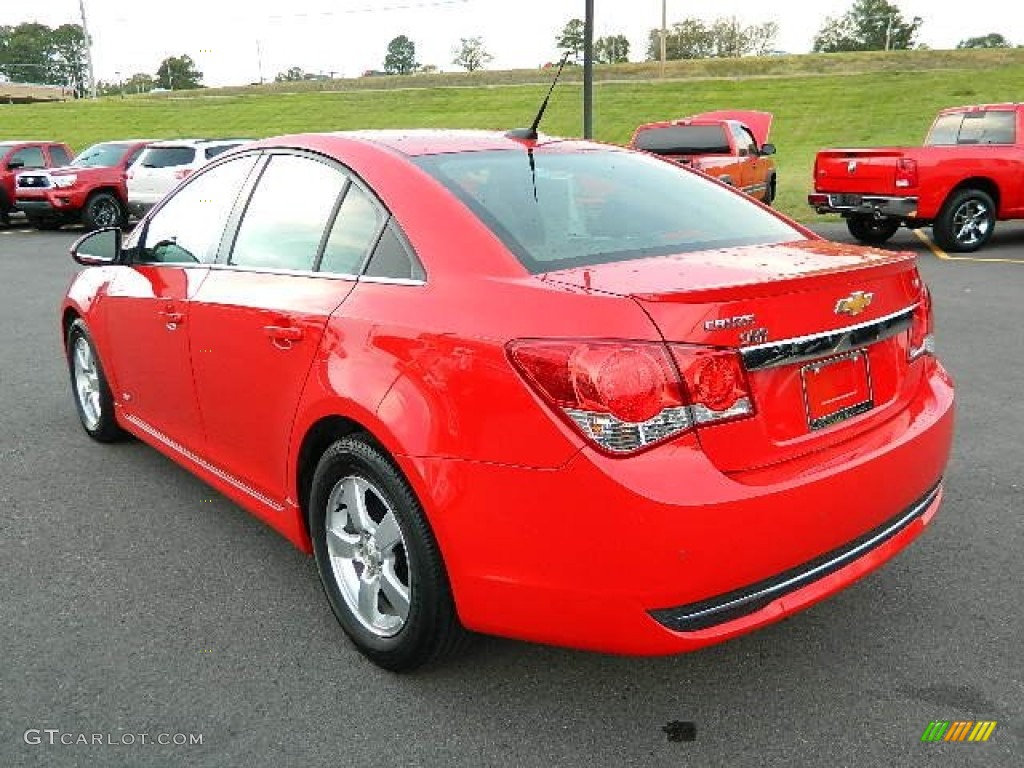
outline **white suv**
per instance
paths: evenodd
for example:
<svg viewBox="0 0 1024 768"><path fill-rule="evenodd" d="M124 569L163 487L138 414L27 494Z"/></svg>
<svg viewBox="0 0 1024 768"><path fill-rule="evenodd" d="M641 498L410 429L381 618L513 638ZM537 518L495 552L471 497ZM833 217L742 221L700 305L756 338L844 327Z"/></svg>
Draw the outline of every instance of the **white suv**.
<svg viewBox="0 0 1024 768"><path fill-rule="evenodd" d="M127 172L128 209L137 216L142 216L185 178L221 153L250 141L250 139L178 139L151 143Z"/></svg>

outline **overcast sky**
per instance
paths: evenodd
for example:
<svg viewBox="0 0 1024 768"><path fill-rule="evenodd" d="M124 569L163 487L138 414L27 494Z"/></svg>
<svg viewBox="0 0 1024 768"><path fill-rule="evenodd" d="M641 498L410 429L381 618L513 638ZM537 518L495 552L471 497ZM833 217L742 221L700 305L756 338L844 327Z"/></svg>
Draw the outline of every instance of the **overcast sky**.
<svg viewBox="0 0 1024 768"><path fill-rule="evenodd" d="M312 72L331 72L352 77L368 69L380 69L389 39L404 33L415 42L418 62L454 71L452 50L461 37L481 36L494 59L489 68L531 68L558 57L553 40L568 19L583 16L584 0L306 0L229 2L210 0L85 0L93 40L97 78L111 80L138 72L154 72L163 57L188 53L197 62L207 85L246 83L259 79L261 54L264 79L295 65ZM690 15L708 20L733 14L745 24L773 20L781 26L777 48L792 53L806 53L826 16L843 14L854 0L775 0L761 3L748 0L667 0L669 24ZM941 0L903 0L897 4L908 19L916 15L926 19L918 40L934 48L952 48L964 38L998 31L1015 44L1024 44L1024 4L1016 0ZM596 36L623 33L631 40L631 60L644 59L648 30L660 25L662 0L595 0ZM35 20L53 26L79 20L79 0L0 0L0 26Z"/></svg>

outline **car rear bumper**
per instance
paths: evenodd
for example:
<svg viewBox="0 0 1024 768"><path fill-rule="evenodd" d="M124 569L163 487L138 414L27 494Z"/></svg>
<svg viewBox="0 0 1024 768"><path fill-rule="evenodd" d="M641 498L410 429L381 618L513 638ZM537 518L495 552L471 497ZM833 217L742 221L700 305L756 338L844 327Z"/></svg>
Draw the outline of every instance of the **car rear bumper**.
<svg viewBox="0 0 1024 768"><path fill-rule="evenodd" d="M819 213L837 213L845 215L858 214L875 215L885 217L907 219L917 217L920 198L913 196L904 197L863 194L816 193L808 194L808 204Z"/></svg>
<svg viewBox="0 0 1024 768"><path fill-rule="evenodd" d="M446 560L460 616L466 627L483 632L607 652L653 655L694 650L765 626L842 590L907 547L931 521L941 501L941 481L952 441L953 389L941 366L929 360L932 370L912 405L870 434L851 439L838 456L789 462L742 475L725 475L713 467L694 441L685 439L627 459L610 458L585 449L559 470L541 470L438 459L400 459L423 499Z"/></svg>

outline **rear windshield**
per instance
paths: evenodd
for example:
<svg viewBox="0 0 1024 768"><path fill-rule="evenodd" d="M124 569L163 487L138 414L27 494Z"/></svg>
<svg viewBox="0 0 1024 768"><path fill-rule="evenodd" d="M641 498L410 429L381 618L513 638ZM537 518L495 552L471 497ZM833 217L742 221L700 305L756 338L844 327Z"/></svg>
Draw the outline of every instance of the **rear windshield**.
<svg viewBox="0 0 1024 768"><path fill-rule="evenodd" d="M667 126L642 130L637 135L633 143L636 148L657 154L729 154L731 149L723 126L695 126Z"/></svg>
<svg viewBox="0 0 1024 768"><path fill-rule="evenodd" d="M937 118L930 131L925 143L928 146L976 144L1014 144L1016 139L1016 112L1007 110L982 111L964 112L941 115Z"/></svg>
<svg viewBox="0 0 1024 768"><path fill-rule="evenodd" d="M196 150L192 147L150 147L145 150L139 161L141 167L154 168L163 168L190 164L195 160Z"/></svg>
<svg viewBox="0 0 1024 768"><path fill-rule="evenodd" d="M415 158L415 162L449 189L494 232L530 272L537 273L588 265L709 249L805 240L797 230L746 198L679 166L638 153L610 149L579 152L534 151L532 164L526 151L510 150L431 155Z"/></svg>
<svg viewBox="0 0 1024 768"><path fill-rule="evenodd" d="M121 143L104 143L91 146L78 155L71 164L76 167L112 167L119 164L130 145Z"/></svg>
<svg viewBox="0 0 1024 768"><path fill-rule="evenodd" d="M227 144L223 145L219 145L205 148L205 155L207 159L211 159L223 153L240 145L241 144Z"/></svg>

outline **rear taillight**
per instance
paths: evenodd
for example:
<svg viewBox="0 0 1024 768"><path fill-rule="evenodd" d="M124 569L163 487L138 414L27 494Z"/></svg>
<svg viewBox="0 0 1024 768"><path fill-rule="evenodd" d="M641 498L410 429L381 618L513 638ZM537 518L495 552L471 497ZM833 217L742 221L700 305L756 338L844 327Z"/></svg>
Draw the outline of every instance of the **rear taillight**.
<svg viewBox="0 0 1024 768"><path fill-rule="evenodd" d="M916 160L909 158L901 158L897 160L895 180L895 187L900 189L907 188L916 188L918 185L918 169Z"/></svg>
<svg viewBox="0 0 1024 768"><path fill-rule="evenodd" d="M934 322L931 294L927 287L922 286L921 299L913 313L908 350L908 358L912 361L925 355L933 355L935 351Z"/></svg>
<svg viewBox="0 0 1024 768"><path fill-rule="evenodd" d="M192 173L193 169L189 168L182 168L174 171L174 178L177 180L182 180L188 177Z"/></svg>
<svg viewBox="0 0 1024 768"><path fill-rule="evenodd" d="M753 412L739 355L733 352L641 342L547 341L516 341L509 345L509 358L528 384L558 413L586 438L606 451L619 454L631 453L680 434L701 424L748 415Z"/></svg>

